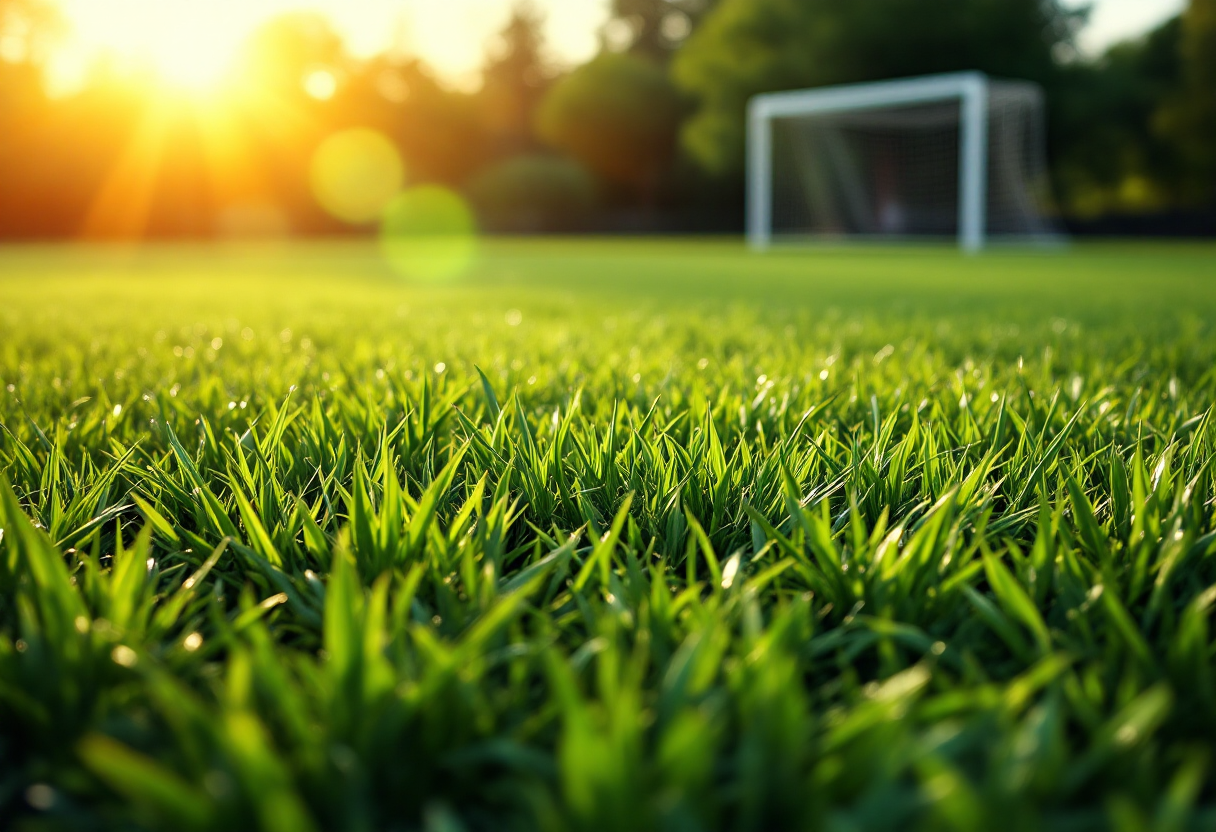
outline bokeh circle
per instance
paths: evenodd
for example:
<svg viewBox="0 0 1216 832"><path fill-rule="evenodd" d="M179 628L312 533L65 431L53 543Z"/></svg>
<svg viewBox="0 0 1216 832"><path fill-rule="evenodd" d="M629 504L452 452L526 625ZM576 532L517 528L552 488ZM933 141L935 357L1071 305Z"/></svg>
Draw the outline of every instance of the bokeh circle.
<svg viewBox="0 0 1216 832"><path fill-rule="evenodd" d="M394 270L399 274L412 279L435 282L453 279L466 272L473 265L477 250L477 228L473 212L465 200L452 190L437 185L423 185L406 190L393 199L383 211L380 239L383 253Z"/></svg>
<svg viewBox="0 0 1216 832"><path fill-rule="evenodd" d="M356 128L335 133L324 140L313 155L310 172L312 190L319 204L333 217L354 225L368 224L378 220L396 195L401 191L405 177L405 166L395 145L380 132L365 128Z"/></svg>

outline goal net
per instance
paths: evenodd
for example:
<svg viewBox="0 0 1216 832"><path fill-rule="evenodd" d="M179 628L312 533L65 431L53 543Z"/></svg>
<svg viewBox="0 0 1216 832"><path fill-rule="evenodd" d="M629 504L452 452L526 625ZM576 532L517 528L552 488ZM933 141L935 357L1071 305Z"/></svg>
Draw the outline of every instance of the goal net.
<svg viewBox="0 0 1216 832"><path fill-rule="evenodd" d="M753 246L820 239L880 239L957 238L962 247L972 251L997 240L1047 242L1061 239L1053 222L1046 169L1044 100L1040 88L1030 83L994 81L976 72L758 96L750 104L748 187L749 238Z"/></svg>

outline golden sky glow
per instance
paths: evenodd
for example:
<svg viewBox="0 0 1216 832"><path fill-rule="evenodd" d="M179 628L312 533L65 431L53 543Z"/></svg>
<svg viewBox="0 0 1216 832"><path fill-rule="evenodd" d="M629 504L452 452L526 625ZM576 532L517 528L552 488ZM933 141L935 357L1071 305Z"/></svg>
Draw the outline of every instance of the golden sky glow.
<svg viewBox="0 0 1216 832"><path fill-rule="evenodd" d="M513 0L59 0L72 30L55 63L51 85L66 91L82 83L94 61L103 56L129 67L153 69L165 81L188 88L206 88L224 76L240 46L253 30L274 16L293 11L318 11L328 18L356 56L366 56L398 46L425 59L450 83L464 87L474 86L486 45L506 22ZM572 64L590 57L597 47L596 32L607 16L607 0L537 0L547 19L547 33L553 60Z"/></svg>
<svg viewBox="0 0 1216 832"><path fill-rule="evenodd" d="M241 5L224 0L196 3L185 0L110 0L106 2L67 0L64 4L72 28L71 41L65 49L76 61L85 62L107 51L112 59L152 68L168 82L188 87L204 87L218 81L230 65L242 41L254 21L240 11Z"/></svg>

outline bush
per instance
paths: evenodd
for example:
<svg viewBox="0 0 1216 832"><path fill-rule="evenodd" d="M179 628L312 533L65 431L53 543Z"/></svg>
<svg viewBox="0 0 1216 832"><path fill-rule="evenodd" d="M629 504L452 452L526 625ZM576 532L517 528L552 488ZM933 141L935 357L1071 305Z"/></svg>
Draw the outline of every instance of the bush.
<svg viewBox="0 0 1216 832"><path fill-rule="evenodd" d="M475 177L468 190L470 198L477 210L483 226L486 230L518 233L576 230L582 227L596 203L596 184L591 174L580 164L572 160L546 155L529 155L516 157L489 167Z"/></svg>

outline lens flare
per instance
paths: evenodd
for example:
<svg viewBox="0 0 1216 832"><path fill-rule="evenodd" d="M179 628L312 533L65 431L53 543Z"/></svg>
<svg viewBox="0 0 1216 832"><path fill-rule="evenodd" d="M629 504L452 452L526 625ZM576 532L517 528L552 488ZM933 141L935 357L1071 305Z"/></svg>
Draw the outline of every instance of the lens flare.
<svg viewBox="0 0 1216 832"><path fill-rule="evenodd" d="M476 224L473 213L463 198L449 189L432 185L413 188L397 196L384 211L381 233L382 250L393 269L402 275L412 279L435 282L453 279L467 271L475 259L477 248Z"/></svg>
<svg viewBox="0 0 1216 832"><path fill-rule="evenodd" d="M313 193L319 204L335 218L354 225L370 223L380 218L386 208L401 189L405 178L404 164L396 147L381 133L367 128L357 128L336 133L323 141L314 154L310 171Z"/></svg>

